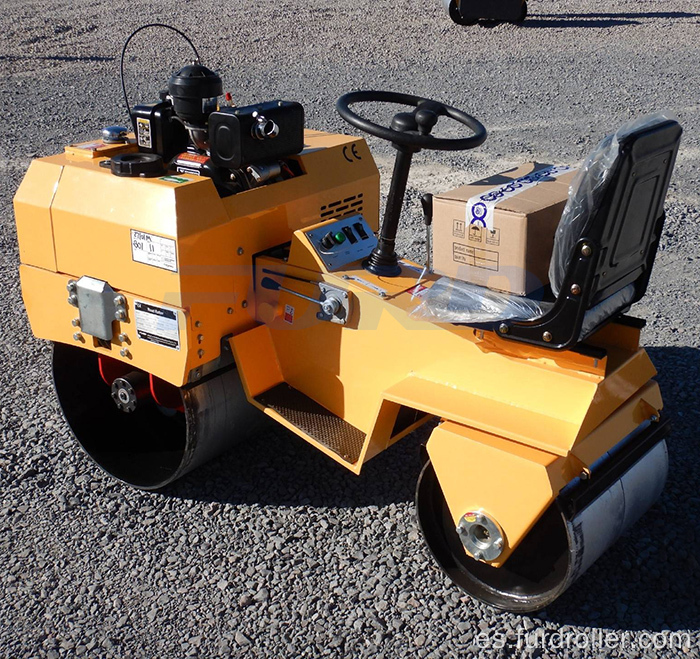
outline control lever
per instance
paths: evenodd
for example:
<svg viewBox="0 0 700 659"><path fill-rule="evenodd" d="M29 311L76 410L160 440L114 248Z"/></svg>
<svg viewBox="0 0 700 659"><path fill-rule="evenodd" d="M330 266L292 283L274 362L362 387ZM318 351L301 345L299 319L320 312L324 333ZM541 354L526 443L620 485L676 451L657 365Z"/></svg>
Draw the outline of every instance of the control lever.
<svg viewBox="0 0 700 659"><path fill-rule="evenodd" d="M421 272L411 297L411 301L415 297L419 289L418 287L423 280L426 274L432 272L432 259L431 236L431 227L433 215L433 194L426 193L421 196L421 203L423 211L423 217L426 229L426 250L427 248L426 264Z"/></svg>
<svg viewBox="0 0 700 659"><path fill-rule="evenodd" d="M261 281L261 286L268 290L283 291L300 298L319 305L321 309L322 313L317 316L320 320L329 320L343 324L346 322L349 310L347 293L341 289L336 288L322 282L318 284L325 298L320 300L305 295L283 286L278 282L268 277L264 277Z"/></svg>
<svg viewBox="0 0 700 659"><path fill-rule="evenodd" d="M433 216L433 195L430 193L426 193L421 196L421 203L423 211L423 217L426 229L426 247L427 251L426 268L429 273L432 272L432 258L431 235L431 228Z"/></svg>

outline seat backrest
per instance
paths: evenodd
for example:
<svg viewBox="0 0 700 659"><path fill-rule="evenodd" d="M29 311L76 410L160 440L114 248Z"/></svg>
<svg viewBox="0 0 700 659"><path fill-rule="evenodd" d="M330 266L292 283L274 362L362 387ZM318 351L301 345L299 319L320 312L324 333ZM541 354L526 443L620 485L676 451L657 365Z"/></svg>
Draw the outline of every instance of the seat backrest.
<svg viewBox="0 0 700 659"><path fill-rule="evenodd" d="M590 307L639 279L645 283L637 292L636 300L643 294L653 262L660 231L659 222L663 216L663 207L682 131L678 123L664 115L653 115L627 123L613 135L607 136L587 158L572 184L569 198L556 233L550 272L553 293L559 293L575 253L577 243L584 237L596 243L600 250L595 276L588 297Z"/></svg>
<svg viewBox="0 0 700 659"><path fill-rule="evenodd" d="M615 134L606 138L584 163L571 185L571 193L556 235L550 271L550 282L557 297L550 309L541 317L528 321L508 320L493 324L492 328L505 338L557 349L571 348L600 327L622 313L645 294L664 223L664 202L679 145L682 129L675 120L659 115L628 124Z"/></svg>

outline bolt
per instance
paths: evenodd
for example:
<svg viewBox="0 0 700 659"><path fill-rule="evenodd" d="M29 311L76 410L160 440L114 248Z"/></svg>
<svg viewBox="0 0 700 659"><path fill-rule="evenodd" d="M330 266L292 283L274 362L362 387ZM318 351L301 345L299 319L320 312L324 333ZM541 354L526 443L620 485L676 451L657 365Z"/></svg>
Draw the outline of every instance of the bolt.
<svg viewBox="0 0 700 659"><path fill-rule="evenodd" d="M504 323L501 323L498 328L499 333L503 334L507 334L509 330L508 325Z"/></svg>
<svg viewBox="0 0 700 659"><path fill-rule="evenodd" d="M122 309L117 309L115 313L115 319L119 321L123 321L126 320L126 312Z"/></svg>
<svg viewBox="0 0 700 659"><path fill-rule="evenodd" d="M592 252L592 248L588 244L584 244L581 249L581 253L584 257L588 257L591 256Z"/></svg>
<svg viewBox="0 0 700 659"><path fill-rule="evenodd" d="M193 378L194 380L198 380L201 379L202 375L201 371L198 369L196 370L195 370L193 374Z"/></svg>
<svg viewBox="0 0 700 659"><path fill-rule="evenodd" d="M474 551L473 558L476 560L481 560L483 556L483 553L480 551L476 551L475 553Z"/></svg>
<svg viewBox="0 0 700 659"><path fill-rule="evenodd" d="M201 321L195 321L195 327L199 328L201 325Z"/></svg>
<svg viewBox="0 0 700 659"><path fill-rule="evenodd" d="M243 300L241 305L243 309L247 308L248 304L247 300Z"/></svg>
<svg viewBox="0 0 700 659"><path fill-rule="evenodd" d="M581 287L577 284L572 284L570 290L573 295L578 296L581 292Z"/></svg>
<svg viewBox="0 0 700 659"><path fill-rule="evenodd" d="M243 247L239 247L237 250L237 254L240 256L244 254L244 250Z"/></svg>
<svg viewBox="0 0 700 659"><path fill-rule="evenodd" d="M657 415L653 415L650 417L650 421L653 422L657 422L659 421L659 417Z"/></svg>
<svg viewBox="0 0 700 659"><path fill-rule="evenodd" d="M71 294L68 298L68 303L73 306L77 307L78 305L78 299L77 295L73 294Z"/></svg>
<svg viewBox="0 0 700 659"><path fill-rule="evenodd" d="M126 298L122 295L120 294L115 297L113 301L116 307L117 306L124 306L126 303Z"/></svg>
<svg viewBox="0 0 700 659"><path fill-rule="evenodd" d="M80 319L78 318L74 318L71 322L72 326L76 327L80 327Z"/></svg>
<svg viewBox="0 0 700 659"><path fill-rule="evenodd" d="M122 343L127 342L128 338L127 334L123 333L121 333L118 335L118 339L120 343Z"/></svg>
<svg viewBox="0 0 700 659"><path fill-rule="evenodd" d="M579 478L584 481L589 479L589 474L587 471L583 470L582 471L579 475Z"/></svg>
<svg viewBox="0 0 700 659"><path fill-rule="evenodd" d="M234 311L233 308L229 307L227 309L227 314L233 314Z"/></svg>
<svg viewBox="0 0 700 659"><path fill-rule="evenodd" d="M552 335L549 331L545 331L542 336L542 339L546 342L551 342L552 340Z"/></svg>
<svg viewBox="0 0 700 659"><path fill-rule="evenodd" d="M351 279L350 278L349 275L345 274L343 276L342 274L342 279L347 280Z"/></svg>
<svg viewBox="0 0 700 659"><path fill-rule="evenodd" d="M204 339L204 336L201 334L199 334L197 338L198 342L198 343L202 343Z"/></svg>
<svg viewBox="0 0 700 659"><path fill-rule="evenodd" d="M379 294L381 298L385 298L387 297L387 293L384 291L380 291Z"/></svg>
<svg viewBox="0 0 700 659"><path fill-rule="evenodd" d="M493 543L493 547L500 549L503 547L503 539L501 538L497 538Z"/></svg>
<svg viewBox="0 0 700 659"><path fill-rule="evenodd" d="M120 355L123 357L129 357L130 355L130 351L127 349L129 348L122 348L120 351Z"/></svg>
<svg viewBox="0 0 700 659"><path fill-rule="evenodd" d="M205 352L203 349L199 349L198 352L199 359L200 358L202 358L204 356Z"/></svg>
<svg viewBox="0 0 700 659"><path fill-rule="evenodd" d="M73 334L73 339L76 341L82 341L82 336L81 334L76 332L76 333Z"/></svg>
<svg viewBox="0 0 700 659"><path fill-rule="evenodd" d="M77 283L73 280L69 280L66 287L69 292L75 292L77 288Z"/></svg>

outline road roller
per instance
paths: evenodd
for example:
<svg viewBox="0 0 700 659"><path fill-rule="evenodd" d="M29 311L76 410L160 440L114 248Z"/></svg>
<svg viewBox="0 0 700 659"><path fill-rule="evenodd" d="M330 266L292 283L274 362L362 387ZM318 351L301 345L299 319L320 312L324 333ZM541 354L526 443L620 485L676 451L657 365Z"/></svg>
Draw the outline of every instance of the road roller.
<svg viewBox="0 0 700 659"><path fill-rule="evenodd" d="M237 105L223 90L221 78L203 63L196 57L173 74L164 90L147 103L128 105L131 126L108 126L89 141L67 145L62 153L33 160L14 198L23 298L33 334L53 344L53 378L60 407L79 445L105 473L134 488L158 490L252 434L264 414L347 470L359 475L367 462L424 424L430 435L415 460L422 465L415 502L419 524L435 562L460 589L498 609L532 612L551 604L657 500L667 478L667 420L652 362L639 341L644 322L628 312L645 293L664 221L664 202L682 130L673 118L643 123L618 139L604 176L596 178L580 221L554 237L559 285L545 287L541 315L466 323L416 317L415 310L442 277L396 253L395 245L412 158L421 151L477 149L486 139L486 128L466 111L420 96L384 91L354 91L339 98L336 109L355 129L391 142L397 154L381 224L379 172L364 138L305 128L303 106L285 99ZM396 104L398 112L381 124L369 119L359 106ZM462 136L440 137L433 132L447 122L461 124ZM431 197L422 197L427 224L432 212ZM584 188L594 167L578 172Z"/></svg>

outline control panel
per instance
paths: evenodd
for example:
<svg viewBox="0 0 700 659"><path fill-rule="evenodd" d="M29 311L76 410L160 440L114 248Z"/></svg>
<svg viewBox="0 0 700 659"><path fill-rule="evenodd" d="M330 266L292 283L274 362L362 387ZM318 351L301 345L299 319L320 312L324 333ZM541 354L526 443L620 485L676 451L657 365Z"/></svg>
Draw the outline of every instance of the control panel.
<svg viewBox="0 0 700 659"><path fill-rule="evenodd" d="M353 262L367 258L378 242L376 237L362 215L357 214L343 219L327 222L322 226L316 227L305 232L308 239L329 272L333 272Z"/></svg>

